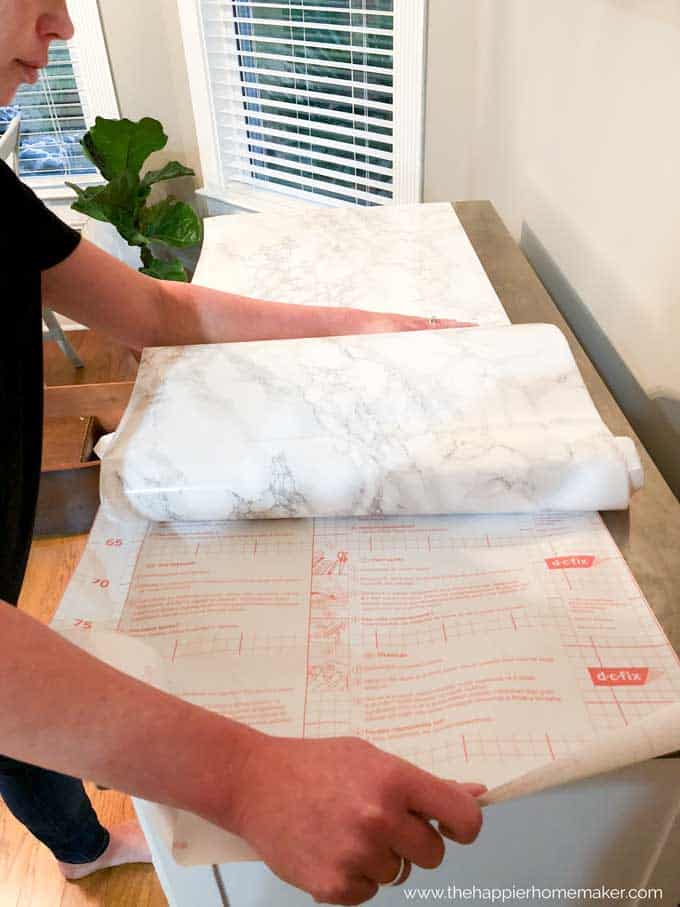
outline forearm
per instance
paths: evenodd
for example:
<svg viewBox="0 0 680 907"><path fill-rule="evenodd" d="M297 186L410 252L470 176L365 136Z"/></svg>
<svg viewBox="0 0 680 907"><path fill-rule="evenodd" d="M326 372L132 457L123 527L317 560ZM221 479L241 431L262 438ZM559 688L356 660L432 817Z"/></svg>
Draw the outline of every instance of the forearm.
<svg viewBox="0 0 680 907"><path fill-rule="evenodd" d="M426 319L399 317L399 325L394 324L396 316L341 307L311 306L260 300L217 291L194 285L164 282L160 299L162 314L159 320L162 332L157 345L162 346L207 343L331 336L424 328Z"/></svg>
<svg viewBox="0 0 680 907"><path fill-rule="evenodd" d="M141 274L116 260L84 239L68 259L43 273L43 300L49 307L111 337L120 343L138 351L147 346L160 346L324 336L418 330L430 327L459 327L467 324L452 320L440 320L435 326L427 318L336 307L298 305L254 299L188 284L160 281Z"/></svg>
<svg viewBox="0 0 680 907"><path fill-rule="evenodd" d="M180 700L132 678L95 659L37 621L0 602L0 739L4 754L70 775L92 779L99 783L147 799L190 810L213 820L228 818L230 794L237 786L240 769L262 736L251 729Z"/></svg>
<svg viewBox="0 0 680 907"><path fill-rule="evenodd" d="M457 785L437 778L356 738L298 740L265 735L162 693L103 664L26 615L0 601L0 746L4 754L78 777L85 777L146 799L189 810L244 839L283 880L307 890L321 903L359 903L375 895L380 884L393 880L401 856L400 878L406 860L431 869L442 861L445 846L429 820L438 821L441 832L461 843L471 843L481 827L481 811L474 798L486 789L481 785Z"/></svg>

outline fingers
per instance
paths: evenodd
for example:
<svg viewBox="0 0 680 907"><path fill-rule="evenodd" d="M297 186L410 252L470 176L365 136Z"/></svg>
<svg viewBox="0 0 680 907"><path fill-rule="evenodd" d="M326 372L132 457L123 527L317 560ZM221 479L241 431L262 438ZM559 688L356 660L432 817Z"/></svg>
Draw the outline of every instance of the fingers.
<svg viewBox="0 0 680 907"><path fill-rule="evenodd" d="M441 838L430 825L425 815L420 814L408 823L404 823L395 837L396 850L415 864L423 868L430 869L438 867L444 858L445 849ZM445 782L461 789L475 798L485 793L488 789L485 785L474 782L465 782L458 784L454 782ZM466 841L459 841L456 831L440 822L437 827L441 835L458 843L469 843Z"/></svg>
<svg viewBox="0 0 680 907"><path fill-rule="evenodd" d="M478 323L468 322L463 322L455 320L435 319L438 323L432 326L436 329L445 328L465 328L478 326Z"/></svg>
<svg viewBox="0 0 680 907"><path fill-rule="evenodd" d="M445 853L445 846L440 835L430 825L427 821L413 815L407 814L399 819L398 825L386 834L385 844L389 840L390 852L382 852L370 861L366 861L361 864L361 871L382 885L401 885L409 876L412 864L428 869L433 869L440 865ZM402 857L406 863L401 868Z"/></svg>
<svg viewBox="0 0 680 907"><path fill-rule="evenodd" d="M410 860L406 859L402 871L397 879L391 882L391 885L395 886L401 886L406 882L410 875L412 870L412 865Z"/></svg>
<svg viewBox="0 0 680 907"><path fill-rule="evenodd" d="M458 785L463 788L472 796L477 798L488 791L487 786L479 783L471 782L462 782ZM444 824L438 823L439 832L447 839L458 842L454 831ZM456 782L450 781L449 784L456 784Z"/></svg>
<svg viewBox="0 0 680 907"><path fill-rule="evenodd" d="M382 886L397 886L403 884L409 876L411 871L411 861L404 856L402 864L402 857L398 855L396 851L392 851L371 864L365 864L364 871L367 876Z"/></svg>
<svg viewBox="0 0 680 907"><path fill-rule="evenodd" d="M433 317L428 318L419 316L397 316L393 316L393 325L392 330L403 331L437 330L440 329L461 328L476 327L478 323Z"/></svg>
<svg viewBox="0 0 680 907"><path fill-rule="evenodd" d="M455 319L442 319L433 317L422 320L426 329L436 330L434 329L458 328L473 327L478 325L476 323L459 321Z"/></svg>
<svg viewBox="0 0 680 907"><path fill-rule="evenodd" d="M398 862L399 864L391 878L381 883L381 885L385 885L391 887L398 887L404 884L409 877L412 869L411 861L404 859L402 864L401 857Z"/></svg>
<svg viewBox="0 0 680 907"><path fill-rule="evenodd" d="M457 784L474 797L478 797L487 792L488 792L488 786L475 782L457 782L451 781L450 784Z"/></svg>
<svg viewBox="0 0 680 907"><path fill-rule="evenodd" d="M440 836L425 818L412 815L407 815L401 820L391 836L390 843L394 851L416 865L426 869L434 869L440 865L445 855L445 846Z"/></svg>
<svg viewBox="0 0 680 907"><path fill-rule="evenodd" d="M357 876L348 881L346 878L340 878L336 881L328 883L312 893L315 902L321 904L346 905L350 907L361 904L373 898L380 888L378 883L362 876Z"/></svg>
<svg viewBox="0 0 680 907"><path fill-rule="evenodd" d="M437 820L444 835L461 844L468 844L475 840L481 828L482 822L481 809L473 794L463 786L452 782L443 781L425 772L418 771L413 776L407 795L409 808L412 812L417 813L428 819ZM476 789L484 786L476 784Z"/></svg>

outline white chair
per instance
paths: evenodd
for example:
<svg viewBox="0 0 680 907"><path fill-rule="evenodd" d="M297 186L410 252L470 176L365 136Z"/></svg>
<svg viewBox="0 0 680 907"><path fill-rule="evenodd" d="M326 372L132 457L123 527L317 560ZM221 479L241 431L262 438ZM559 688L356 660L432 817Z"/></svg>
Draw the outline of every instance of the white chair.
<svg viewBox="0 0 680 907"><path fill-rule="evenodd" d="M4 134L0 138L0 160L5 161L17 174L19 167L19 148L21 117L18 114L10 123Z"/></svg>
<svg viewBox="0 0 680 907"><path fill-rule="evenodd" d="M53 310L43 307L43 319L48 331L44 332L44 340L54 340L64 354L73 364L77 368L83 368L84 364L78 356L68 340ZM19 154L21 127L21 116L17 115L10 123L4 134L0 138L0 160L5 161L18 175L19 169Z"/></svg>

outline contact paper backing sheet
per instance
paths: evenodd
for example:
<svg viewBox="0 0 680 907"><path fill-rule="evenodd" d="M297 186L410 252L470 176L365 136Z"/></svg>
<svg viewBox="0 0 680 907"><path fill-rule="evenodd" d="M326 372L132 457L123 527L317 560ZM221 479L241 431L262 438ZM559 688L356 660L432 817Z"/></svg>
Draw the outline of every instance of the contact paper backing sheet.
<svg viewBox="0 0 680 907"><path fill-rule="evenodd" d="M101 513L53 626L97 656L176 695L272 734L301 738L355 735L442 777L483 782L491 789L486 802L514 797L680 749L680 664L598 514L263 520L182 523L112 522ZM174 858L186 865L255 858L245 843L188 813L171 812Z"/></svg>

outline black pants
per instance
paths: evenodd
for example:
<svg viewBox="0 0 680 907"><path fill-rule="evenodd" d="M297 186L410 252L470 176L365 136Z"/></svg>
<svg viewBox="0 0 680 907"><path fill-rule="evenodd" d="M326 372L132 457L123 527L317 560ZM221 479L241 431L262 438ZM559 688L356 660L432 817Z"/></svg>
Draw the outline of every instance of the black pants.
<svg viewBox="0 0 680 907"><path fill-rule="evenodd" d="M110 834L100 823L80 780L0 755L0 795L13 815L62 862L77 864L93 862L107 849ZM15 606L19 593L23 569L15 571L14 581L3 580L0 598Z"/></svg>
<svg viewBox="0 0 680 907"><path fill-rule="evenodd" d="M81 782L74 778L40 768L0 755L0 794L13 815L37 838L47 846L59 861L76 864L86 863L96 860L107 848L109 841L109 833L100 823Z"/></svg>

